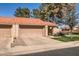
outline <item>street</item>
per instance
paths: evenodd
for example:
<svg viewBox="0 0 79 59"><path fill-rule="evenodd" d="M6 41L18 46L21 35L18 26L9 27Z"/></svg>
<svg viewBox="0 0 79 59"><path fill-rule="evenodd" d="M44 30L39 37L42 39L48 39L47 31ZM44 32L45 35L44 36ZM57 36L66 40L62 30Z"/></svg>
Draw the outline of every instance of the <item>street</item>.
<svg viewBox="0 0 79 59"><path fill-rule="evenodd" d="M29 54L18 55L21 56L79 56L79 46L77 47L68 48L62 49L54 50L42 52Z"/></svg>

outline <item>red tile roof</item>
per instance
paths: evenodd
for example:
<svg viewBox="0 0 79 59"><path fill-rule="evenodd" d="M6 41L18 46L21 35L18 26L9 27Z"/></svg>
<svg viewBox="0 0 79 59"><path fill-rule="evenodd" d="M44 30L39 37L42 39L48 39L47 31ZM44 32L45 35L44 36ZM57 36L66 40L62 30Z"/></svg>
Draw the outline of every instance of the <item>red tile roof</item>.
<svg viewBox="0 0 79 59"><path fill-rule="evenodd" d="M54 22L45 22L44 20L45 25L53 26L57 26L58 25Z"/></svg>
<svg viewBox="0 0 79 59"><path fill-rule="evenodd" d="M5 17L0 17L0 24L12 24L16 23L17 24L21 24L34 25L44 25L42 26L46 25L51 26L56 26L56 24L55 23L43 21L39 19L33 18L27 18L17 17L13 18Z"/></svg>
<svg viewBox="0 0 79 59"><path fill-rule="evenodd" d="M44 22L43 21L39 19L29 18L17 18L16 16L15 21L16 23L21 24L28 24L32 25L30 24L35 25L44 25Z"/></svg>
<svg viewBox="0 0 79 59"><path fill-rule="evenodd" d="M14 19L13 21L12 18L4 17L0 17L0 24L5 24L6 23L11 24L9 23L14 23Z"/></svg>

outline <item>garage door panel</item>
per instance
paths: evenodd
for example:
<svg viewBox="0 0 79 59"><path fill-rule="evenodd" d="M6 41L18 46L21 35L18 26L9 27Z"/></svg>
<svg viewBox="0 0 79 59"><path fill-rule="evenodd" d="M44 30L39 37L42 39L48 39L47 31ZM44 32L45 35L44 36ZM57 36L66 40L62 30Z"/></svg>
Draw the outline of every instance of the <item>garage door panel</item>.
<svg viewBox="0 0 79 59"><path fill-rule="evenodd" d="M8 43L11 36L11 26L9 25L5 26L7 25L0 25L0 49L5 48L7 44Z"/></svg>
<svg viewBox="0 0 79 59"><path fill-rule="evenodd" d="M0 37L9 37L11 33L10 31L12 30L8 29L1 29L0 27Z"/></svg>
<svg viewBox="0 0 79 59"><path fill-rule="evenodd" d="M20 29L20 34L23 35L42 35L42 29Z"/></svg>
<svg viewBox="0 0 79 59"><path fill-rule="evenodd" d="M30 27L26 26L28 27L22 27L21 25L20 30L20 35L23 36L27 36L25 35L30 36L28 35L33 36L37 36L37 35L41 36L43 32L43 27L41 27L37 26L39 27L34 26L36 27L32 26L34 27L28 26Z"/></svg>
<svg viewBox="0 0 79 59"><path fill-rule="evenodd" d="M6 38L11 37L11 31L12 25L0 25L0 38Z"/></svg>

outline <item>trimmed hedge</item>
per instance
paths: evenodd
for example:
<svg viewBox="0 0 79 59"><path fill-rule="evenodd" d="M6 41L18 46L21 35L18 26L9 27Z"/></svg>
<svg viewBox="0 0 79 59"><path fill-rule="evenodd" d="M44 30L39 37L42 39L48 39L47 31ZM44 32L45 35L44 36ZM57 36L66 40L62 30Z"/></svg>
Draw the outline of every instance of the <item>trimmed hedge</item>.
<svg viewBox="0 0 79 59"><path fill-rule="evenodd" d="M72 32L72 34L76 34L79 35L79 32Z"/></svg>

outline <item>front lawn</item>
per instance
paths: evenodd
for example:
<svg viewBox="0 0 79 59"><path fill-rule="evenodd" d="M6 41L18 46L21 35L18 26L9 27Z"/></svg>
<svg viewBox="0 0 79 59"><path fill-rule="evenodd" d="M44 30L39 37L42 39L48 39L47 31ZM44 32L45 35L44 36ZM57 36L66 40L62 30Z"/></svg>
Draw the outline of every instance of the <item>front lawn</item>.
<svg viewBox="0 0 79 59"><path fill-rule="evenodd" d="M54 38L54 39L65 42L74 41L78 41L79 39L79 35L77 34L78 35L74 34L71 34L73 35L69 35L61 36L57 36L57 38ZM71 37L72 37L72 38L71 39Z"/></svg>

